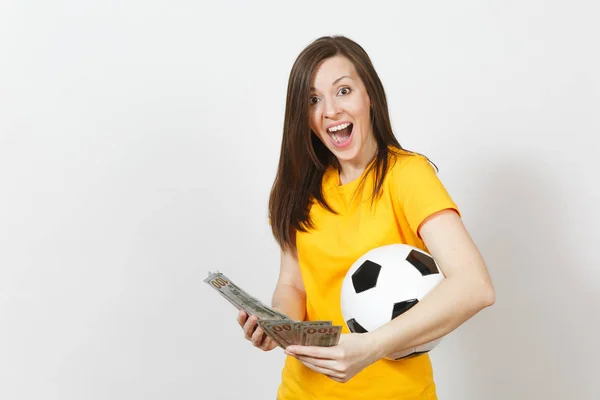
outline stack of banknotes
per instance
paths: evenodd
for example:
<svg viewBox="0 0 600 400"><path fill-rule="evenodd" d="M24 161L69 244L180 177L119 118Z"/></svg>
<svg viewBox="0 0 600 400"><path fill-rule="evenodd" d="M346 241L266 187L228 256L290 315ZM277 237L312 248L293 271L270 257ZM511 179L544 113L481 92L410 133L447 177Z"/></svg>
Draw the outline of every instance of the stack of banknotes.
<svg viewBox="0 0 600 400"><path fill-rule="evenodd" d="M342 327L333 325L331 321L296 321L281 313L269 307L234 284L231 280L221 273L217 271L210 272L204 282L216 290L235 307L239 310L243 310L249 315L256 315L258 319L258 324L268 336L274 340L280 347L285 349L288 345L297 344L309 346L315 346L330 347L338 344Z"/></svg>

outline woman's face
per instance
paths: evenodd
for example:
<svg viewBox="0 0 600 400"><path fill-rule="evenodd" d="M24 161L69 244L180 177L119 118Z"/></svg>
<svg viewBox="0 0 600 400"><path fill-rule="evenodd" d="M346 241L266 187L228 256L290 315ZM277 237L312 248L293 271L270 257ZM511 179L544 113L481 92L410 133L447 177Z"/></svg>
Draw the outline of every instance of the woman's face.
<svg viewBox="0 0 600 400"><path fill-rule="evenodd" d="M374 140L371 123L370 114L371 103L365 87L355 70L354 65L344 56L335 56L324 61L317 69L313 79L309 104L309 112L310 126L312 130L332 153L342 162L357 162L369 157L368 153L373 151Z"/></svg>

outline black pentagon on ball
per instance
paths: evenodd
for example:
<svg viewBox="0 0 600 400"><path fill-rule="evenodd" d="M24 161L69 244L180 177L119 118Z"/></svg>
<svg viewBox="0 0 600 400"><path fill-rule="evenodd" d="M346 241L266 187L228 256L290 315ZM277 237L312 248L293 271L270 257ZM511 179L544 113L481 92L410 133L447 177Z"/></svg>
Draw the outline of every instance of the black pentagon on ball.
<svg viewBox="0 0 600 400"><path fill-rule="evenodd" d="M363 327L353 318L347 321L346 322L346 323L350 331L354 333L367 333L368 331Z"/></svg>
<svg viewBox="0 0 600 400"><path fill-rule="evenodd" d="M440 273L439 272L435 262L433 258L426 254L415 250L412 250L408 255L406 259L409 263L413 265L423 276Z"/></svg>
<svg viewBox="0 0 600 400"><path fill-rule="evenodd" d="M372 288L376 286L378 277L381 269L380 265L371 261L367 260L354 272L352 276L352 280L354 288L356 293L360 293Z"/></svg>
<svg viewBox="0 0 600 400"><path fill-rule="evenodd" d="M405 356L396 358L394 360L396 361L404 359L410 359L427 353L430 351L426 350L428 351L415 352Z"/></svg>
<svg viewBox="0 0 600 400"><path fill-rule="evenodd" d="M404 301L396 303L395 302L392 312L392 319L396 318L397 317L407 311L419 302L418 301L417 299L411 299L409 300Z"/></svg>

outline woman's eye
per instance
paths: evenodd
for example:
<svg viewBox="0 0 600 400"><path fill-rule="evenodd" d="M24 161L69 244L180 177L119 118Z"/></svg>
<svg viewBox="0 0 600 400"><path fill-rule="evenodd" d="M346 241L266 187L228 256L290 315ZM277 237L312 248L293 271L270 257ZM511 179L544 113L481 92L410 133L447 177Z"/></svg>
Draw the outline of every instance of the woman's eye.
<svg viewBox="0 0 600 400"><path fill-rule="evenodd" d="M346 87L345 88L341 88L338 93L338 94L345 95L349 93L350 93L350 88Z"/></svg>
<svg viewBox="0 0 600 400"><path fill-rule="evenodd" d="M320 100L316 97L311 97L309 101L309 104L313 105L317 103Z"/></svg>

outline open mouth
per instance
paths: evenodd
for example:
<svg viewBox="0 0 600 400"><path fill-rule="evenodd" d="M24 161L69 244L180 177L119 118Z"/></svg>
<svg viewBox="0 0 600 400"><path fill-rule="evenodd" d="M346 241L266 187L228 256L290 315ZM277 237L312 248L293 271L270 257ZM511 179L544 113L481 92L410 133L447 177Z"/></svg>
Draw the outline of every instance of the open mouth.
<svg viewBox="0 0 600 400"><path fill-rule="evenodd" d="M345 123L333 127L326 130L328 134L331 138L333 143L336 147L344 147L350 143L353 127L353 123Z"/></svg>

